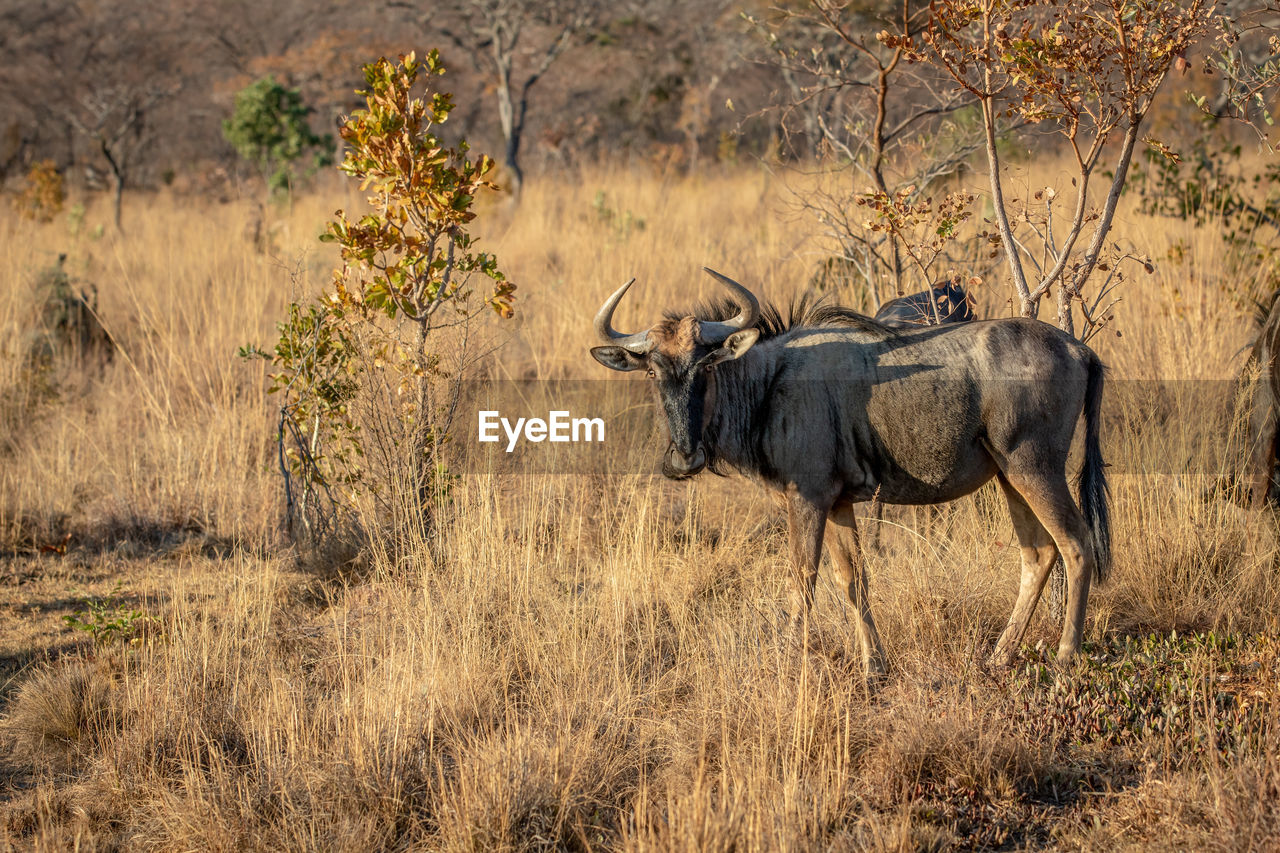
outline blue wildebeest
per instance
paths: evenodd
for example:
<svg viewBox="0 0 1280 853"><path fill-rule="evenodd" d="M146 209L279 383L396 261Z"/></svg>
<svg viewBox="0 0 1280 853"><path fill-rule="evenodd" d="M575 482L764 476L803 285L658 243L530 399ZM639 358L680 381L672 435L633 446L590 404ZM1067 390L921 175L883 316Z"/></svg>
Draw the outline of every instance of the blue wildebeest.
<svg viewBox="0 0 1280 853"><path fill-rule="evenodd" d="M973 321L975 317L970 297L955 280L935 285L931 289L914 293L886 301L874 315L874 319L886 325L900 328L915 325L937 325Z"/></svg>
<svg viewBox="0 0 1280 853"><path fill-rule="evenodd" d="M669 437L661 468L670 479L690 478L706 468L741 472L784 494L787 506L794 626L802 626L811 606L825 532L829 532L835 564L855 611L863 661L869 676L885 672L886 662L870 610L852 506L876 496L886 503L917 505L949 501L973 492L995 476L1005 494L1021 549L1023 568L1017 602L991 657L994 665L1010 664L1059 551L1068 567L1069 601L1057 655L1064 660L1079 651L1091 578L1104 579L1110 564L1108 493L1099 441L1099 412L1105 368L1090 348L1053 327L1035 320L1011 319L896 329L842 307L803 304L785 321L773 307L763 310L746 287L707 269L728 290L729 300L685 315L671 313L645 331L625 335L614 330L611 318L634 278L611 295L594 319L601 345L590 350L599 363L618 371L645 370L657 393ZM1071 496L1065 469L1076 420L1084 413L1085 456L1079 484L1080 509Z"/></svg>

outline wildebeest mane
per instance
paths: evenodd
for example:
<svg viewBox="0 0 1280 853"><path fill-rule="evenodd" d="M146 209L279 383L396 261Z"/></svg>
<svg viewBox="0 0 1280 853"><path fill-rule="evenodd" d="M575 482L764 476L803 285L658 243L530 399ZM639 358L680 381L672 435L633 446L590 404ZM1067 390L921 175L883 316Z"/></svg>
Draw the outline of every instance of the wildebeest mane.
<svg viewBox="0 0 1280 853"><path fill-rule="evenodd" d="M891 338L899 335L896 330L852 309L831 303L827 297L804 292L790 301L783 310L773 302L761 303L760 317L755 326L761 333L760 340L765 341L800 328L829 327L853 328L881 338ZM665 320L677 321L689 315L703 321L724 322L736 316L741 309L730 297L719 297L701 302L688 312L666 311Z"/></svg>

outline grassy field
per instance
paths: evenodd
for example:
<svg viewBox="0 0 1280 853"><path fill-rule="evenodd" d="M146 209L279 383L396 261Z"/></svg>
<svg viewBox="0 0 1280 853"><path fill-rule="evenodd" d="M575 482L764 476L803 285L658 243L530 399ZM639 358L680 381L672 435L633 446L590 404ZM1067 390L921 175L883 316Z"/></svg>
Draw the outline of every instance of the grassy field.
<svg viewBox="0 0 1280 853"><path fill-rule="evenodd" d="M253 207L158 195L128 199L125 236L92 234L108 210L92 204L76 232L65 217L45 226L0 214L0 849L934 849L989 848L1265 850L1280 836L1280 542L1273 519L1206 493L1243 455L1220 440L1231 414L1177 401L1176 389L1235 376L1252 329L1217 233L1121 209L1115 235L1158 263L1124 285L1115 325L1094 342L1116 381L1170 380L1163 417L1117 393L1107 398L1116 560L1113 580L1091 597L1085 659L1063 671L1046 658L1060 630L1040 608L1014 673L989 674L981 667L1013 604L1020 564L1004 504L991 486L930 519L891 512L869 561L873 605L893 672L881 691L867 694L849 614L824 567L807 655L774 629L786 592L784 519L767 495L746 481L702 476L687 484L636 476L464 476L439 546L333 567L300 562L284 543L265 364L235 357L242 343L268 344L289 300L325 286L335 259L315 238L332 209L355 201L337 185L274 216L264 254L245 232ZM591 315L606 294L632 275L639 281L617 324L633 328L714 289L699 267L715 266L773 300L802 291L822 254L789 194L797 179L750 169L685 179L617 168L531 181L518 211L494 202L476 224L519 288L519 320L491 331L505 340L489 370L510 378L604 378L588 354ZM26 356L35 319L33 281L63 253L70 273L97 285L101 318L120 347L109 364L60 361L34 372ZM988 285L977 293L986 317L1010 313L1004 293Z"/></svg>

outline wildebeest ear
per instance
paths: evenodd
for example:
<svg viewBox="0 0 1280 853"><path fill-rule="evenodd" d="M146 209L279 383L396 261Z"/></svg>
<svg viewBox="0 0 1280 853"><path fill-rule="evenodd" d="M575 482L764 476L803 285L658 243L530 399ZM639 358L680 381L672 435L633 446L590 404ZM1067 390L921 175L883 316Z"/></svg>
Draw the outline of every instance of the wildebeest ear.
<svg viewBox="0 0 1280 853"><path fill-rule="evenodd" d="M735 332L727 337L720 348L712 352L707 358L705 363L708 367L721 362L739 358L756 343L760 335L759 329L751 328Z"/></svg>
<svg viewBox="0 0 1280 853"><path fill-rule="evenodd" d="M613 370L626 372L636 370L644 367L646 362L645 357L637 355L622 347L608 345L610 346L598 346L591 349L592 356L601 364Z"/></svg>

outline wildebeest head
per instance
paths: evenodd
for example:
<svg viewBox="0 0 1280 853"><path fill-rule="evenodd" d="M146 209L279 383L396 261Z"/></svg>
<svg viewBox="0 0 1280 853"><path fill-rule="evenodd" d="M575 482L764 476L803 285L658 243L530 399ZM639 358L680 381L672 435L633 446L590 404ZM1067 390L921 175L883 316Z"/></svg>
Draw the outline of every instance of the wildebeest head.
<svg viewBox="0 0 1280 853"><path fill-rule="evenodd" d="M655 388L664 412L670 441L661 465L665 477L683 479L699 473L707 464L707 455L701 440L708 402L708 391L713 389L715 366L740 357L759 339L760 331L754 327L761 315L758 300L744 286L712 270L705 270L727 288L739 314L725 322L701 320L693 316L670 317L641 332L625 334L612 328L612 315L634 280L630 280L609 297L595 317L594 327L603 345L592 348L591 353L603 366L620 371L645 369Z"/></svg>
<svg viewBox="0 0 1280 853"><path fill-rule="evenodd" d="M975 319L973 300L956 279L934 285L931 289L899 297L885 302L876 313L874 319L891 326L897 327L967 322Z"/></svg>

